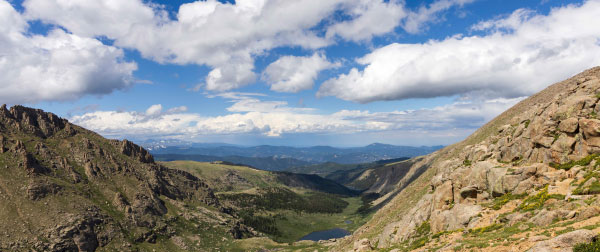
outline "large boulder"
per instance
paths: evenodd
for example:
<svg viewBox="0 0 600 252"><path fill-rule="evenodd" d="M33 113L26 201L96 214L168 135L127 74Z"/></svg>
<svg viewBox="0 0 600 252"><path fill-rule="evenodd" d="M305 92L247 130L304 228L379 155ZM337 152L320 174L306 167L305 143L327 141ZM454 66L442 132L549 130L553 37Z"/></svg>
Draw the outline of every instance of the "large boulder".
<svg viewBox="0 0 600 252"><path fill-rule="evenodd" d="M525 212L523 213L519 212L515 212L505 216L504 219L500 220L503 222L506 222L511 226L519 222L523 222L528 220L532 215L531 212Z"/></svg>
<svg viewBox="0 0 600 252"><path fill-rule="evenodd" d="M353 251L358 252L366 251L370 251L374 248L371 245L370 241L368 239L364 238L364 239L359 240L354 243L354 247Z"/></svg>
<svg viewBox="0 0 600 252"><path fill-rule="evenodd" d="M537 170L537 166L535 165L531 165L533 166L529 166L517 168L513 174L518 174L522 176L522 180L523 180L535 175Z"/></svg>
<svg viewBox="0 0 600 252"><path fill-rule="evenodd" d="M567 133L573 133L577 131L579 125L579 120L576 118L572 117L564 120L559 123L559 130L560 130Z"/></svg>
<svg viewBox="0 0 600 252"><path fill-rule="evenodd" d="M600 136L600 120L592 119L582 119L580 120L579 121L579 125L584 134L586 138L596 137Z"/></svg>
<svg viewBox="0 0 600 252"><path fill-rule="evenodd" d="M487 181L489 186L490 194L495 197L498 196L505 194L505 191L503 185L503 178L506 174L508 169L503 167L499 167L495 168L491 168L488 170L487 177Z"/></svg>
<svg viewBox="0 0 600 252"><path fill-rule="evenodd" d="M471 186L468 186L461 188L460 193L461 197L465 199L468 198L475 198L477 197L478 189L476 186Z"/></svg>
<svg viewBox="0 0 600 252"><path fill-rule="evenodd" d="M488 186L487 180L487 176L488 170L493 168L495 165L494 163L486 161L481 162L477 162L463 172L458 172L454 174L457 180L462 180L461 183L465 186L471 186L476 187L479 191L487 190Z"/></svg>
<svg viewBox="0 0 600 252"><path fill-rule="evenodd" d="M576 244L583 243L589 243L593 241L597 235L594 231L582 229L563 234L549 240L539 242L534 245L528 252L540 252L563 251L572 251L572 249Z"/></svg>
<svg viewBox="0 0 600 252"><path fill-rule="evenodd" d="M525 193L529 190L534 187L535 183L535 178L533 177L531 177L527 179L526 180L520 181L516 188L513 190L513 194L521 194Z"/></svg>
<svg viewBox="0 0 600 252"><path fill-rule="evenodd" d="M564 134L563 134L552 144L551 149L555 151L567 154L570 154L576 142L576 138L570 137Z"/></svg>
<svg viewBox="0 0 600 252"><path fill-rule="evenodd" d="M535 137L534 142L535 144L548 148L550 148L552 144L554 141L553 137L545 136L540 136L536 138Z"/></svg>
<svg viewBox="0 0 600 252"><path fill-rule="evenodd" d="M438 187L436 189L434 193L433 194L433 209L443 209L447 208L447 206L454 202L453 190L453 186L452 181L448 180Z"/></svg>
<svg viewBox="0 0 600 252"><path fill-rule="evenodd" d="M514 190L518 186L522 179L522 176L520 175L507 175L503 177L502 182L502 187L504 192L510 192Z"/></svg>
<svg viewBox="0 0 600 252"><path fill-rule="evenodd" d="M432 212L430 220L431 232L433 233L437 233L442 231L453 230L466 227L472 219L472 218L476 216L482 211L482 207L478 205L462 204L456 204L452 209L448 210L436 210Z"/></svg>
<svg viewBox="0 0 600 252"><path fill-rule="evenodd" d="M482 161L488 158L492 154L490 153L489 152L488 147L485 145L477 145L475 146L474 146L471 152L468 156L468 159L474 161Z"/></svg>
<svg viewBox="0 0 600 252"><path fill-rule="evenodd" d="M582 220L585 220L598 215L600 214L600 207L594 206L583 209L579 214L579 216L578 218Z"/></svg>
<svg viewBox="0 0 600 252"><path fill-rule="evenodd" d="M540 211L540 212L530 219L530 222L538 226L546 226L552 224L555 219L556 221L559 217L559 214L555 211L549 211L545 209L544 209Z"/></svg>

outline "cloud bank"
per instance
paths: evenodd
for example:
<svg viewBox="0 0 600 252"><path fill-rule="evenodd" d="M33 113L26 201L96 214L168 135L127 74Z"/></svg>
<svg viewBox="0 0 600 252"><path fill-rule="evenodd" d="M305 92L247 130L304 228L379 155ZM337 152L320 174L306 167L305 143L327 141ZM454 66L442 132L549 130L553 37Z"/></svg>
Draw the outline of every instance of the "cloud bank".
<svg viewBox="0 0 600 252"><path fill-rule="evenodd" d="M595 23L600 12L600 1L589 1L580 6L574 5L555 9L547 16L534 14L525 10L517 10L510 17L483 22L474 26L473 30L485 34L468 36L457 35L440 41L434 40L425 43L411 44L394 43L377 49L367 55L356 60L364 69L353 68L348 73L342 74L323 83L318 92L318 96L334 96L341 99L364 103L381 100L399 100L411 98L426 98L457 95L468 96L474 93L488 97L512 98L530 95L553 83L569 77L587 68L600 64L600 26L591 24Z"/></svg>
<svg viewBox="0 0 600 252"><path fill-rule="evenodd" d="M192 139L208 135L255 134L271 137L279 137L283 135L308 133L317 134L349 134L369 132L404 132L415 131L433 134L447 133L449 128L456 132L471 132L523 98L507 99L483 100L467 102L459 102L433 108L407 111L375 112L360 110L343 110L329 114L321 114L311 108L295 108L282 101L263 101L252 97L238 98L228 110L232 113L226 115L209 117L194 113L188 113L185 109L177 108L164 111L161 104L152 105L145 112L125 111L103 111L89 112L69 118L72 122L110 137L133 137L138 139L163 137Z"/></svg>
<svg viewBox="0 0 600 252"><path fill-rule="evenodd" d="M293 56L284 56L267 66L263 73L263 78L273 91L295 93L304 90L311 89L318 74L322 70L338 67L342 64L329 62L323 54L316 53L309 57Z"/></svg>

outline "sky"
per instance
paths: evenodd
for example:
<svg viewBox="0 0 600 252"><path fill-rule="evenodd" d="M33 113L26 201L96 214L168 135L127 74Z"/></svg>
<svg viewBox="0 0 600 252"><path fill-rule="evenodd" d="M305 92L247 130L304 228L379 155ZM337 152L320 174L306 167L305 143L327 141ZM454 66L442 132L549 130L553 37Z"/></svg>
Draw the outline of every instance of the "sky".
<svg viewBox="0 0 600 252"><path fill-rule="evenodd" d="M236 1L108 0L0 0L0 103L25 105L49 111L106 137L142 141L150 139L174 139L195 142L216 142L249 145L266 144L296 146L328 145L333 146L363 146L374 142L414 146L451 144L461 140L511 106L546 87L600 63L600 0L577 1L541 0L432 0L428 1L378 0L240 0Z"/></svg>

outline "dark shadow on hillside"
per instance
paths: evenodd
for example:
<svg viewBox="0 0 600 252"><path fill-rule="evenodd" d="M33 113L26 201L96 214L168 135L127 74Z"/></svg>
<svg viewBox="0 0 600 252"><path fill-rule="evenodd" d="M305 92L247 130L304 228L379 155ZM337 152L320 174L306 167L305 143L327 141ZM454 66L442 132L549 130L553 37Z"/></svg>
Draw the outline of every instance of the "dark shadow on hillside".
<svg viewBox="0 0 600 252"><path fill-rule="evenodd" d="M431 164L432 163L427 163L417 168L411 177L403 183L398 186L392 193L392 194L388 196L385 200L374 206L370 208L368 212L373 212L377 211L387 204L409 185L418 178L426 171L430 168Z"/></svg>
<svg viewBox="0 0 600 252"><path fill-rule="evenodd" d="M346 196L356 196L360 194L360 192L355 190L350 189L345 186L338 183L332 180L320 177L321 176L310 174L299 174L288 172L274 172L277 176L277 180L281 183L287 186L294 187L299 187L318 191L328 193L341 195Z"/></svg>

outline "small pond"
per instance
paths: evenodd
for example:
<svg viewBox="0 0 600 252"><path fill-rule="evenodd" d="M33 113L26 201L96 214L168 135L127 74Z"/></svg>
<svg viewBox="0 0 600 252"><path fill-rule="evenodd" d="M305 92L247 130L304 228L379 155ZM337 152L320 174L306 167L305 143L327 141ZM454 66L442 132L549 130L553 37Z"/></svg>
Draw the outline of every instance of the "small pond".
<svg viewBox="0 0 600 252"><path fill-rule="evenodd" d="M340 228L334 228L336 229L332 229L320 231L316 231L309 234L299 239L300 240L311 240L313 241L326 240L334 238L340 238L349 235L351 233L344 229Z"/></svg>

